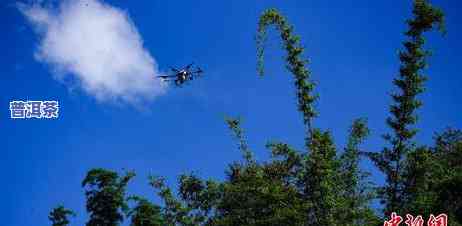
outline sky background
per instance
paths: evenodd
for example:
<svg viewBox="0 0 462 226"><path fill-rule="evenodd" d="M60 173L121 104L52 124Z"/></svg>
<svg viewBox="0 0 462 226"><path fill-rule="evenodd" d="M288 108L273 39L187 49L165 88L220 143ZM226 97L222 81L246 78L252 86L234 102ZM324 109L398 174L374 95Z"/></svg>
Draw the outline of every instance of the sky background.
<svg viewBox="0 0 462 226"><path fill-rule="evenodd" d="M114 1L105 2L126 12L141 36L144 47L155 59L161 71L167 71L170 66L180 67L193 61L205 69L205 76L182 88L170 87L167 91L150 102L137 107L132 104L102 102L80 89L72 89L53 78L53 67L35 60L34 55L41 39L16 6L16 1L2 0L0 6L2 34L0 44L0 139L1 143L0 172L0 210L3 226L48 225L47 213L58 204L62 204L78 213L71 225L83 225L86 220L84 197L81 182L89 168L101 167L119 171L130 169L137 171L137 176L129 186L129 193L145 195L157 200L147 182L147 175L152 174L164 176L170 185L176 186L177 177L182 173L194 171L203 178L223 179L227 164L240 160L240 153L224 121L225 116L240 116L251 147L260 161L268 158L268 151L264 146L268 141L284 141L303 151L303 126L300 113L296 111L296 101L291 75L286 71L277 33L271 33L267 47L265 78L256 75L255 34L258 17L265 8L277 7L295 27L295 33L300 35L314 80L318 82L316 92L321 96L316 106L321 116L315 120L315 126L331 131L339 148L344 146L348 129L353 119L366 116L372 133L364 146L369 150L380 150L384 145L381 135L388 131L385 123L391 98L389 94L393 89L391 81L398 72L399 64L397 53L404 39L405 19L410 17L412 1L320 1ZM454 0L434 0L433 3L445 10L448 34L444 37L434 34L429 35L427 47L434 51L429 61L427 91L419 97L424 101L417 127L423 131L416 136L420 144L431 144L435 132L441 131L448 126L462 128L462 98L460 69L462 44L461 18L462 2ZM15 100L59 100L60 114L57 120L34 119L20 120L10 119L9 102ZM380 183L384 178L366 161L363 167L374 172L374 181Z"/></svg>

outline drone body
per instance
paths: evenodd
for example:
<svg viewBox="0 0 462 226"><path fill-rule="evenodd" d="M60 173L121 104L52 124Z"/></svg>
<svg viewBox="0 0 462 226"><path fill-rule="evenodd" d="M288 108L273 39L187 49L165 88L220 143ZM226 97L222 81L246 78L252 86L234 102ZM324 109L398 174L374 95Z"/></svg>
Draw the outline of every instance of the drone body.
<svg viewBox="0 0 462 226"><path fill-rule="evenodd" d="M179 70L174 68L171 69L174 74L170 75L156 76L158 77L163 81L172 81L174 82L176 86L182 86L185 82L190 81L197 77L201 76L203 72L198 66L194 69L192 68L193 64L193 62L185 67Z"/></svg>

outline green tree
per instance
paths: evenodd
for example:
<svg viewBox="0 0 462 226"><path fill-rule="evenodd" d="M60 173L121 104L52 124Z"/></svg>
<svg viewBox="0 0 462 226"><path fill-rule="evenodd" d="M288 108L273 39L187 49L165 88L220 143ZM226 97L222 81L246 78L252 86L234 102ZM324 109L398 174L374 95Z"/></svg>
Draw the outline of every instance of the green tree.
<svg viewBox="0 0 462 226"><path fill-rule="evenodd" d="M240 120L231 118L226 121L238 142L238 146L242 153L245 161L230 164L225 181L221 182L210 180L205 181L192 174L180 175L178 198L173 193L165 184L163 179L155 177L151 179L151 185L156 188L165 205L164 209L166 218L169 225L295 225L303 225L306 208L301 208L303 201L295 185L287 181L289 174L280 163L289 166L286 162L276 162L260 163L254 160L247 144L243 131L240 126ZM276 155L282 156L283 151L280 145L269 145Z"/></svg>
<svg viewBox="0 0 462 226"><path fill-rule="evenodd" d="M339 211L338 215L343 225L349 225L353 226L364 225L375 225L378 223L378 219L375 215L370 205L371 200L375 197L373 192L372 183L368 181L369 173L362 170L359 165L361 151L360 146L369 134L369 130L367 126L366 119L355 119L352 126L351 126L347 145L344 152L340 157L340 179L342 183L341 191L342 197L341 206L337 207Z"/></svg>
<svg viewBox="0 0 462 226"><path fill-rule="evenodd" d="M299 42L300 38L292 33L293 28L281 14L276 9L271 9L264 12L260 19L257 32L257 57L258 63L257 67L260 73L263 74L263 64L264 44L267 35L266 30L269 25L275 25L280 34L284 46L287 52L286 62L288 70L294 75L295 81L296 93L298 101L298 110L302 113L307 132L305 142L308 154L302 154L302 166L301 174L297 183L301 186L304 199L311 204L311 208L307 209L307 221L312 225L336 225L334 210L339 203L338 189L340 188L338 182L338 169L339 165L336 156L336 150L330 134L313 127L312 122L313 118L317 115L313 105L317 98L313 93L315 85L310 79L310 73L305 64L309 62L301 57L304 49Z"/></svg>
<svg viewBox="0 0 462 226"><path fill-rule="evenodd" d="M300 225L304 222L304 213L301 208L303 203L297 188L286 180L288 169L284 167L276 162L260 163L254 160L248 147L247 147L243 131L240 126L240 120L234 119L228 119L227 122L234 135L240 143L239 148L242 152L243 156L246 161L243 163L236 162L230 165L227 174L227 180L222 183L223 192L217 206L217 218L214 223L217 225ZM275 150L275 146L271 147Z"/></svg>
<svg viewBox="0 0 462 226"><path fill-rule="evenodd" d="M86 188L85 194L87 199L86 208L90 216L90 218L86 225L89 226L118 226L124 219L124 213L122 212L128 210L125 197L125 189L130 179L135 176L133 172L129 172L125 175L121 177L115 172L99 168L97 169L93 169L88 172L82 183L82 187Z"/></svg>
<svg viewBox="0 0 462 226"><path fill-rule="evenodd" d="M70 223L68 219L68 216L73 216L75 215L73 211L70 210L65 208L64 206L60 205L52 210L49 215L49 217L48 217L52 224L52 226L66 226Z"/></svg>
<svg viewBox="0 0 462 226"><path fill-rule="evenodd" d="M194 213L194 209L192 207L188 207L182 200L177 198L170 188L166 185L164 179L161 177L151 176L149 180L152 187L158 191L157 193L164 203L163 211L164 219L167 225L181 225L185 226L202 225L205 219L203 215ZM192 190L190 192L194 194L195 190Z"/></svg>
<svg viewBox="0 0 462 226"><path fill-rule="evenodd" d="M260 75L264 75L264 62L265 42L267 38L267 28L271 25L275 25L279 32L285 49L287 53L286 60L286 67L294 76L297 100L298 100L298 110L302 113L304 122L308 133L306 141L306 145L308 146L313 132L312 121L317 114L313 106L313 105L317 98L318 97L312 93L316 85L310 80L310 72L306 67L308 60L301 57L304 50L300 43L300 37L293 34L293 27L287 22L286 18L279 13L276 9L268 9L260 17L258 24L256 41L257 49L257 70Z"/></svg>
<svg viewBox="0 0 462 226"><path fill-rule="evenodd" d="M434 150L433 149L438 168L431 169L431 178L436 181L433 189L437 194L437 198L432 210L435 211L444 212L448 214L450 218L456 221L460 225L462 225L462 131L455 129L449 129L436 136L436 144Z"/></svg>
<svg viewBox="0 0 462 226"><path fill-rule="evenodd" d="M393 83L398 89L397 93L392 94L392 98L394 102L390 107L391 116L387 120L388 126L392 129L393 133L384 135L385 140L390 143L390 147L386 147L379 153L369 153L371 159L386 176L386 185L381 188L379 194L385 207L385 214L389 215L392 211L400 213L403 213L404 203L407 200L405 192L405 169L404 162L408 154L415 150L415 145L412 139L418 131L411 126L417 123L417 119L416 110L422 105L421 101L417 99L417 95L423 92L424 88L423 84L426 78L421 72L427 65L426 56L430 53L422 48L426 42L422 34L433 29L437 26L441 30L443 30L443 12L429 4L427 0L414 0L413 19L407 20L408 30L404 33L409 39L403 43L405 50L399 53L401 64L399 77L394 79Z"/></svg>
<svg viewBox="0 0 462 226"><path fill-rule="evenodd" d="M405 206L407 212L425 215L444 213L448 215L452 225L462 225L462 142L462 130L447 129L442 134L437 134L434 147L422 147L410 154L406 162L407 169L406 182L407 193L408 198Z"/></svg>
<svg viewBox="0 0 462 226"><path fill-rule="evenodd" d="M128 214L131 218L131 226L164 226L165 224L164 218L161 210L163 209L159 206L153 204L147 200L143 198L137 196L133 196L128 199L137 203L133 208L128 211Z"/></svg>

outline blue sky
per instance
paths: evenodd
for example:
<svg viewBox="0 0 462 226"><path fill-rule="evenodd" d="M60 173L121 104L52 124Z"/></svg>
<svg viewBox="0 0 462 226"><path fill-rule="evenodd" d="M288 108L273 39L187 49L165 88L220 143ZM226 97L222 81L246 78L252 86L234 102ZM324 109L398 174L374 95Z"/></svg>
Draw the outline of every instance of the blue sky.
<svg viewBox="0 0 462 226"><path fill-rule="evenodd" d="M380 136L388 131L385 125L390 99L389 94L393 89L391 81L397 73L399 65L397 54L403 40L404 22L411 12L411 1L249 1L104 1L127 12L143 40L144 47L155 59L161 71L167 71L169 66L180 66L194 61L205 69L206 76L183 88L171 88L163 95L144 105L141 110L129 104L101 102L79 88L70 90L68 86L53 78L53 68L33 58L41 39L15 5L15 1L3 0L0 7L2 33L0 79L0 135L2 143L0 201L3 225L47 225L47 212L59 202L78 212L73 225L82 225L86 220L83 191L80 184L87 171L97 166L115 170L132 169L139 174L129 187L130 193L153 196L145 178L151 173L164 176L173 187L179 174L192 171L205 178L222 179L227 164L241 158L224 122L224 116L242 116L249 142L258 159L263 160L269 156L263 145L272 140L288 142L299 149L303 149L303 128L300 115L296 110L292 80L282 61L284 53L280 48L276 34L270 35L266 57L266 77L256 76L254 38L258 17L265 8L274 7L279 9L295 27L295 32L301 35L314 79L319 83L315 91L321 96L316 106L321 116L315 120L315 126L331 130L338 146L343 147L350 122L357 117L367 117L372 134L364 146L370 150L380 150L384 143ZM446 14L448 34L444 37L433 34L429 35L427 47L434 51L429 61L427 92L420 96L424 102L417 127L423 131L415 138L422 144L432 144L432 135L448 126L462 128L461 108L462 80L460 73L462 31L460 30L462 5L459 1L433 0L434 4L442 8ZM58 100L61 106L59 120L14 120L9 118L9 102L14 100ZM367 161L363 166L374 171L374 180L379 182L383 179Z"/></svg>

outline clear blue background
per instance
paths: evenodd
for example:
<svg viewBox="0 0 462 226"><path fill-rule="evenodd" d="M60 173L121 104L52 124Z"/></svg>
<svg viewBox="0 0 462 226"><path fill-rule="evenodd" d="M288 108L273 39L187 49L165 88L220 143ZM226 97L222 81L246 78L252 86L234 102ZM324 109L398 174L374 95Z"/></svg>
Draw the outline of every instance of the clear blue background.
<svg viewBox="0 0 462 226"><path fill-rule="evenodd" d="M207 76L181 89L174 88L148 106L149 111L140 111L128 106L101 104L81 92L69 92L66 87L53 79L48 66L36 62L32 55L38 43L38 38L21 14L14 7L14 1L2 0L0 4L1 30L0 51L0 77L0 205L1 225L10 226L48 225L47 215L50 209L60 203L78 212L73 225L83 225L86 219L83 193L81 182L87 171L95 166L116 170L133 169L139 174L129 187L129 193L154 196L145 179L151 173L165 176L171 186L176 186L176 178L181 173L193 171L205 178L222 179L227 164L240 159L240 154L223 120L226 115L242 116L249 142L258 159L265 160L269 155L263 144L271 140L285 141L303 150L303 128L300 115L296 110L292 80L283 63L283 53L276 33L270 36L266 57L267 76L262 78L256 75L254 38L258 17L267 7L277 7L295 27L295 32L300 35L311 63L309 67L319 85L315 90L321 97L317 104L320 116L315 122L315 126L332 131L339 148L343 147L348 128L354 118L367 116L372 133L365 146L370 150L380 150L384 143L380 136L388 130L385 123L391 98L387 95L394 89L391 82L399 70L397 52L404 38L405 19L410 17L412 1L370 1L366 0L346 1L211 1L106 1L128 12L143 38L146 47L157 60L162 70L167 70L169 66L181 66L193 61L204 67ZM431 144L434 133L448 126L461 128L462 79L460 75L462 33L460 29L462 5L458 0L433 0L446 12L448 35L443 38L434 34L430 35L427 47L435 51L429 61L427 92L420 96L424 102L417 128L424 130L416 136L420 143ZM13 120L9 118L9 102L13 100L55 100L59 100L61 107L59 120ZM374 171L374 181L380 183L384 179L367 161L363 166Z"/></svg>

